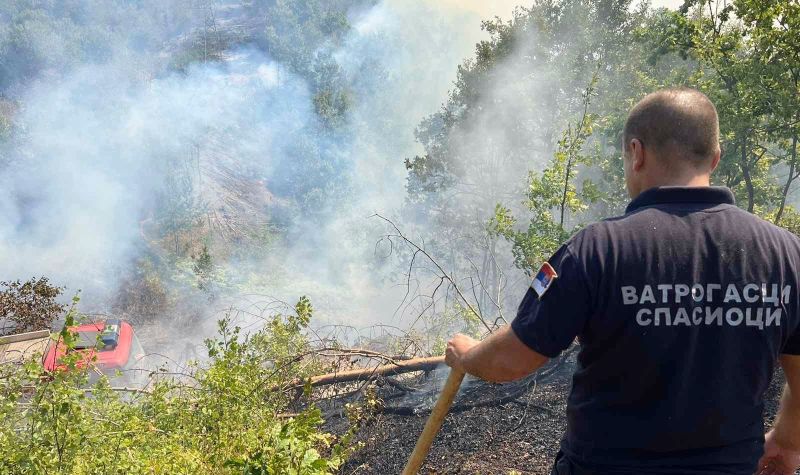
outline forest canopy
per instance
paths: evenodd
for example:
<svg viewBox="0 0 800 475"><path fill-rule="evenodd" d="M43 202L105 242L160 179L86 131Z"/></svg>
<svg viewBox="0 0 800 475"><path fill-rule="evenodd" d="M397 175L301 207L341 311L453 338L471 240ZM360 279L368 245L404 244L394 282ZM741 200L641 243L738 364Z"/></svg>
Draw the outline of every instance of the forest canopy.
<svg viewBox="0 0 800 475"><path fill-rule="evenodd" d="M368 384L354 391L358 403L341 412L350 429L336 436L328 432L305 378L359 364L343 347L350 342L370 347L358 357L438 355L448 334L462 330L477 336L508 320L533 272L570 236L592 221L620 214L629 200L623 183L620 136L628 111L644 95L665 87L693 87L707 94L719 109L723 157L713 183L732 188L739 206L800 236L798 139L800 135L800 4L791 1L686 0L677 11L628 0L534 0L515 9L512 16L464 26L463 18L437 4L364 0L171 0L10 0L0 4L0 267L0 319L19 322L19 329L54 328L67 347L75 340L67 325L90 316L56 299L90 286L86 306L127 319L157 339L181 330L208 337L180 371L147 370L156 381L145 391L112 388L107 378L91 383L87 369L68 357L65 372L49 373L36 363L0 369L0 471L11 473L338 473L358 446L350 443L359 426L381 407ZM330 307L366 301L362 314L380 314L378 337L348 340L314 333L331 324L301 296L334 288L320 299ZM276 290L291 294L295 306L259 307L249 298ZM481 26L484 34L470 55L451 62L455 41L474 37ZM246 324L231 321L233 302L246 305ZM209 308L227 308L212 335L201 335L217 317ZM447 93L434 88L444 71L454 78ZM50 275L69 271L80 280L65 283ZM45 320L30 310L35 302L47 309ZM386 298L390 287L403 301Z"/></svg>
<svg viewBox="0 0 800 475"><path fill-rule="evenodd" d="M426 153L407 160L409 199L418 201L435 217L446 199L480 176L482 186L476 192L475 205L484 213L496 204L494 216L466 213L491 222L490 230L511 241L517 266L528 271L536 267L581 224L620 213L627 200L621 180L621 129L630 107L647 93L665 87L694 87L706 93L717 106L721 121L722 160L713 183L732 188L741 207L796 232L798 214L792 198L798 176L797 149L799 99L798 76L800 8L793 2L725 1L686 1L678 11L645 8L628 1L566 1L539 1L529 8L520 7L510 21L496 19L483 23L492 38L478 45L476 56L460 65L456 85L443 109L421 123L416 133ZM496 178L499 167L530 171L523 208L503 196L504 180ZM464 147L463 135L469 130L486 135L476 141L495 146L495 151ZM533 168L529 158L541 156L544 148L553 158ZM537 115L516 112L520 105L552 113ZM447 217L443 225L461 226L467 223ZM499 122L505 126L501 131L479 125Z"/></svg>

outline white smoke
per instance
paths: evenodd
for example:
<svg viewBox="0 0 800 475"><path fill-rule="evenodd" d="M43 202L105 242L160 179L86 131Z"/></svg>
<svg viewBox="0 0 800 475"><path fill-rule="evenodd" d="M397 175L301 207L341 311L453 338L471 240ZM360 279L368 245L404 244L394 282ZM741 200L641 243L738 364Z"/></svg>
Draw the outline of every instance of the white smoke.
<svg viewBox="0 0 800 475"><path fill-rule="evenodd" d="M352 19L353 29L333 55L355 94L343 132L333 138L312 137L318 120L308 85L284 66L245 44L227 52L222 62L193 64L185 71L151 76L119 50L106 63L81 65L63 75L46 75L27 87L18 100L24 107L15 118L18 147L4 151L10 162L0 173L0 275L7 279L44 275L68 286L68 293L82 288L88 305L106 306L127 267L153 243L154 206L172 166L198 172L191 198L203 201L211 211L226 198L216 176L222 168L264 183L266 195L293 165L290 151L296 140L312 138L327 159L342 169L334 174L349 192L345 199L324 206L322 218L292 223L291 241L278 247L279 255L247 264L234 260L221 272L244 287L291 301L304 293L333 321L360 325L389 320L401 294L392 277L376 272L383 265L373 252L380 229L369 216L377 212L396 217L405 199L405 158L421 152L412 132L422 118L441 107L455 78L456 67L483 36L475 12L429 2L387 0Z"/></svg>
<svg viewBox="0 0 800 475"><path fill-rule="evenodd" d="M139 224L145 210L152 205L171 160L187 155L188 145L212 131L236 130L239 156L244 165L255 164L254 150L260 150L259 159L275 153L271 137L310 119L309 94L300 81L264 57L248 51L246 61L234 59L222 66L206 65L191 68L187 76L176 73L144 84L120 74L113 66L93 66L80 69L55 83L43 82L31 87L22 102L26 107L17 119L25 133L25 156L19 158L2 174L4 199L0 221L0 261L4 275L46 274L56 281L69 282L72 288L87 287L113 288L118 267L128 264L130 253L141 238ZM257 164L269 170L269 159ZM254 105L269 106L268 114Z"/></svg>

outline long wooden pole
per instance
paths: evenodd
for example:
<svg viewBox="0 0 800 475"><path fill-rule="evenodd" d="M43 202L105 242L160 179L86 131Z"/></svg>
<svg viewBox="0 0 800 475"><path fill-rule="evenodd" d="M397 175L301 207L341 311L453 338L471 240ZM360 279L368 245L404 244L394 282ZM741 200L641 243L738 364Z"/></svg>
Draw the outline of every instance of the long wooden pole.
<svg viewBox="0 0 800 475"><path fill-rule="evenodd" d="M400 360L395 363L369 368L356 369L321 375L310 378L310 384L314 387L330 384L362 380L375 378L377 376L386 376L408 372L417 371L429 371L434 369L445 361L444 356L418 358L407 360ZM302 386L302 382L298 382L298 385Z"/></svg>
<svg viewBox="0 0 800 475"><path fill-rule="evenodd" d="M451 370L444 387L432 411L409 459L401 475L416 475L426 458L434 439L440 429L452 403L459 390L461 384L465 375L462 371Z"/></svg>

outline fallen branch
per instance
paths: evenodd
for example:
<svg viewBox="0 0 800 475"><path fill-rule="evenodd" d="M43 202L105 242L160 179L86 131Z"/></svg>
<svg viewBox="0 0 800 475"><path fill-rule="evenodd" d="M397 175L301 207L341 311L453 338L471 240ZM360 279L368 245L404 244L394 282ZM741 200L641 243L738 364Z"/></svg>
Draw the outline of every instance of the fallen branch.
<svg viewBox="0 0 800 475"><path fill-rule="evenodd" d="M398 360L402 360L403 356L390 356L382 353L364 349L356 348L352 349L348 348L325 347L323 348L315 349L313 353L319 356L330 357L359 357L381 359L390 364L396 364Z"/></svg>
<svg viewBox="0 0 800 475"><path fill-rule="evenodd" d="M310 386L315 387L357 381L367 381L383 376L388 376L417 371L430 371L444 363L444 356L416 358L404 360L397 360L392 363L369 368L362 368L330 373L312 377L308 380L297 380L290 387L296 389L302 388L306 381L310 381ZM559 371L567 359L581 347L574 345L566 351L548 367L541 370L537 374L537 379L546 378ZM387 382L394 386L397 381ZM406 391L410 388L405 387L401 389ZM355 350L359 353L367 350ZM370 354L368 356L374 357Z"/></svg>
<svg viewBox="0 0 800 475"><path fill-rule="evenodd" d="M339 383L370 380L380 376L387 376L417 371L430 371L444 363L444 356L415 358L390 364L382 365L370 368L356 369L320 375L305 381L298 381L294 387L302 387L306 381L308 381L312 387L315 387Z"/></svg>

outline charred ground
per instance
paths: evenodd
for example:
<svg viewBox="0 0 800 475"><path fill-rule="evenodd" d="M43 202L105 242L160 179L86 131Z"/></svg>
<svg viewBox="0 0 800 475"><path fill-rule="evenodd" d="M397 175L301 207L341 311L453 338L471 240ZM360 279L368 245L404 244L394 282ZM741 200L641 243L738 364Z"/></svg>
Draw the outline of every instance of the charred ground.
<svg viewBox="0 0 800 475"><path fill-rule="evenodd" d="M549 473L566 425L566 402L575 365L574 352L553 363L520 382L498 385L472 379L466 379L420 473L425 474L472 474L505 475L512 473L539 475ZM361 429L356 441L364 444L350 460L342 473L349 474L393 474L401 472L413 448L446 376L446 368L438 370L406 384L404 388L379 382L378 396L383 402L383 409ZM770 387L767 398L767 421L770 426L775 415L784 381L782 373L778 370ZM346 426L339 404L331 403L325 409L330 431L341 432Z"/></svg>

